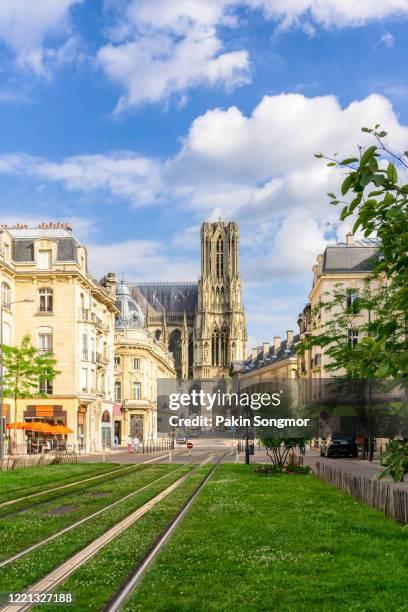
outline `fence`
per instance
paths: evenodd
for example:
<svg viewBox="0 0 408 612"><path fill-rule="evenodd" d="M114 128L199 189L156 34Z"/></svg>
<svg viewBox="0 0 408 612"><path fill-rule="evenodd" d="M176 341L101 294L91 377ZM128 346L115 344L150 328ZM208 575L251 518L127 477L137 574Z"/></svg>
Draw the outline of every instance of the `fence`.
<svg viewBox="0 0 408 612"><path fill-rule="evenodd" d="M167 438L156 440L148 440L143 442L142 449L143 454L148 454L160 452L164 451L168 451L170 448L170 440Z"/></svg>
<svg viewBox="0 0 408 612"><path fill-rule="evenodd" d="M56 453L50 453L35 455L12 455L4 458L0 463L0 471L11 470L27 467L35 467L54 464L74 464L78 463L78 456L76 452L58 452Z"/></svg>
<svg viewBox="0 0 408 612"><path fill-rule="evenodd" d="M371 506L380 510L388 516L401 523L408 524L408 489L400 488L391 482L373 480L365 476L359 475L354 475L348 472L317 461L314 471L318 478L331 484L351 495L357 499L366 503Z"/></svg>

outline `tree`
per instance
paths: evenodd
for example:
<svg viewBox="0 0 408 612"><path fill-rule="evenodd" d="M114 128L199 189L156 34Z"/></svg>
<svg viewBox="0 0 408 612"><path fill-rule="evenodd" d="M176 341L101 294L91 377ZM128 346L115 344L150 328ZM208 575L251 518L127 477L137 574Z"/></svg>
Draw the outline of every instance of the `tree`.
<svg viewBox="0 0 408 612"><path fill-rule="evenodd" d="M46 393L40 391L42 384L53 380L60 372L55 369L56 361L51 353L41 354L32 344L29 336L25 336L22 340L20 347L9 346L5 345L2 346L2 355L4 371L3 382L3 396L12 398L14 402L14 421L17 421L17 400L32 397L47 397ZM14 429L14 439L13 446L16 447L16 432Z"/></svg>
<svg viewBox="0 0 408 612"><path fill-rule="evenodd" d="M353 216L355 220L352 233L362 231L366 238L375 236L379 241L379 249L380 255L374 269L373 274L383 286L377 303L376 314L367 330L366 338L352 355L358 360L358 366L362 371L369 370L371 376L402 378L408 375L408 184L400 184L397 170L402 169L405 175L408 168L408 150L401 155L392 152L385 143L387 132L380 130L377 124L374 129L362 127L362 131L372 135L375 143L364 150L360 146L358 157L351 156L339 161L335 156L331 158L320 153L315 156L328 160L328 166L348 171L341 185L341 198L332 193L328 194L333 205L343 205L340 217L341 221ZM348 200L341 199L351 194Z"/></svg>
<svg viewBox="0 0 408 612"><path fill-rule="evenodd" d="M303 448L306 442L305 438L301 437L292 438L288 437L261 437L261 442L265 449L268 456L273 464L282 469L289 457L291 452L293 453L296 448L301 449Z"/></svg>
<svg viewBox="0 0 408 612"><path fill-rule="evenodd" d="M404 475L408 473L408 441L404 440L394 440L389 443L387 451L383 456L383 460L387 467L380 473L376 474L376 478L380 479L389 475L393 478L394 482L403 482L404 478Z"/></svg>

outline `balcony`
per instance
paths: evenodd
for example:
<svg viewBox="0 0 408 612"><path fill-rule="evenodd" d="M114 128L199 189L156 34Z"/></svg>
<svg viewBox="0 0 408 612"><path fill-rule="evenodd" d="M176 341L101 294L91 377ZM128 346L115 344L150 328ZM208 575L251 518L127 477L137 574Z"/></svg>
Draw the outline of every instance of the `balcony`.
<svg viewBox="0 0 408 612"><path fill-rule="evenodd" d="M103 366L107 366L109 363L109 361L107 357L102 354L98 352L96 354L96 363L99 365Z"/></svg>
<svg viewBox="0 0 408 612"><path fill-rule="evenodd" d="M91 313L89 309L85 309L81 308L79 310L79 319L82 321L91 322Z"/></svg>
<svg viewBox="0 0 408 612"><path fill-rule="evenodd" d="M85 348L82 352L82 359L88 361L89 354L87 349L86 351Z"/></svg>

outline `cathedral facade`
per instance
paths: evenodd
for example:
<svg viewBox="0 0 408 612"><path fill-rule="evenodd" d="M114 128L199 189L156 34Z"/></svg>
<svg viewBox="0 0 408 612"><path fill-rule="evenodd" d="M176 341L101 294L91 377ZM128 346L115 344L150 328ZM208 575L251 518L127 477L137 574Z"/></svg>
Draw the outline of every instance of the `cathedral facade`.
<svg viewBox="0 0 408 612"><path fill-rule="evenodd" d="M201 229L201 275L198 283L158 282L130 284L133 299L138 303L145 314L145 325L152 333L157 341L163 343L169 351L173 354L177 376L184 379L191 378L201 379L216 378L228 375L231 363L235 361L243 361L246 357L247 335L245 317L242 301L242 282L239 270L239 232L237 222L219 222L203 223Z"/></svg>

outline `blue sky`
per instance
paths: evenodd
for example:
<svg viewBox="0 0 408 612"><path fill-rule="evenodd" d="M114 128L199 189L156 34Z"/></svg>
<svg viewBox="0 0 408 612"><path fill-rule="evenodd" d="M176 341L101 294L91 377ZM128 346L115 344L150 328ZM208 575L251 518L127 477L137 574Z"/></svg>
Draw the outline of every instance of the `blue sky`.
<svg viewBox="0 0 408 612"><path fill-rule="evenodd" d="M306 301L311 282L311 265L327 243L342 239L349 227L336 225L337 211L329 206L325 192L335 190L342 178L313 157L315 151L350 153L367 142L359 127L379 123L390 133L389 144L398 150L408 149L408 87L407 32L408 0L357 1L343 0L123 0L2 0L0 7L0 202L2 223L56 221L71 221L76 235L87 244L92 271L97 277L111 269L131 280L196 280L199 272L199 227L202 221L215 219L238 220L241 230L241 264L251 345L296 328L296 317Z"/></svg>

